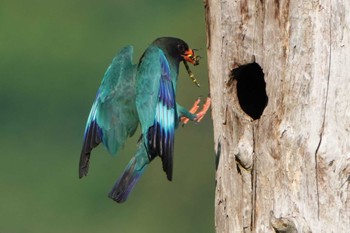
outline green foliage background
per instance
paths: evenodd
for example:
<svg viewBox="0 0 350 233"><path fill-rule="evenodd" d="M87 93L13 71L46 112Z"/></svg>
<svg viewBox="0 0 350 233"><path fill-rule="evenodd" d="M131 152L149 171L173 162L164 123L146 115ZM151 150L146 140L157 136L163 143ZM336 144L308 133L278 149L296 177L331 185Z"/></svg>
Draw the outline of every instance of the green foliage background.
<svg viewBox="0 0 350 233"><path fill-rule="evenodd" d="M202 1L176 0L151 0L147 1L135 0L1 0L0 5L0 123L0 232L5 233L76 232L92 233L117 232L177 232L214 232L214 177L215 167L210 114L199 124L192 123L177 130L175 150L174 181L168 182L162 170L160 160L154 161L143 176L126 203L120 205L107 198L108 193L135 150L136 137L129 141L118 157L110 157L102 146L93 152L89 177L78 180L78 163L84 127L92 102L105 70L118 50L129 43L135 46L135 63L143 51L158 36L175 36L184 39L192 48L203 48L196 53L202 55L201 65L192 69L202 86L198 88L190 81L183 68L179 77L178 102L189 108L197 96L209 94L206 63L204 10Z"/></svg>

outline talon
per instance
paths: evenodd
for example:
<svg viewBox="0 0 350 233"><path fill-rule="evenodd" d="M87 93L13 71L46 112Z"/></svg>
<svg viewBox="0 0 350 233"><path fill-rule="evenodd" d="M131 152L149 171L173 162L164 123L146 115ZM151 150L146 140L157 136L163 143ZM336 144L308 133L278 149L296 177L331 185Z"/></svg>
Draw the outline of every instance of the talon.
<svg viewBox="0 0 350 233"><path fill-rule="evenodd" d="M206 113L209 109L211 104L211 100L210 97L207 97L206 102L204 103L202 108L201 111L196 114L196 118L194 119L196 122L200 122L202 120ZM198 98L195 102L193 106L189 111L190 113L195 114L196 112L199 108L200 98ZM186 117L181 117L181 119L180 119L183 124L182 126L183 126L188 123L190 119Z"/></svg>
<svg viewBox="0 0 350 233"><path fill-rule="evenodd" d="M211 100L208 96L206 100L206 101L203 106L202 110L198 113L197 112L196 122L200 122L203 118L210 107L211 103Z"/></svg>
<svg viewBox="0 0 350 233"><path fill-rule="evenodd" d="M183 124L181 125L183 126L188 123L189 119L190 118L183 117L182 116L180 120Z"/></svg>

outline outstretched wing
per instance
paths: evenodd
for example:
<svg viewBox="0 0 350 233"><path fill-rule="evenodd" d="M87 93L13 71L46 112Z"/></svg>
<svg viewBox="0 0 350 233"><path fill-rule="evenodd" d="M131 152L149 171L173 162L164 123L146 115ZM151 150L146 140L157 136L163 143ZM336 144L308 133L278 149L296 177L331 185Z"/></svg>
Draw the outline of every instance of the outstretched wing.
<svg viewBox="0 0 350 233"><path fill-rule="evenodd" d="M87 175L90 155L92 149L102 142L108 150L110 154L115 155L124 144L127 138L133 135L137 128L138 124L138 119L135 102L135 85L136 65L132 64L133 46L127 46L118 53L105 73L101 84L89 115L85 129L83 146L81 153L80 162L79 177Z"/></svg>
<svg viewBox="0 0 350 233"><path fill-rule="evenodd" d="M147 49L140 62L137 75L136 105L140 120L144 139L150 160L151 160L158 155L162 158L163 169L166 173L169 180L172 180L172 174L174 147L174 134L177 115L175 96L175 92L171 76L169 64L163 52L158 47L152 46Z"/></svg>

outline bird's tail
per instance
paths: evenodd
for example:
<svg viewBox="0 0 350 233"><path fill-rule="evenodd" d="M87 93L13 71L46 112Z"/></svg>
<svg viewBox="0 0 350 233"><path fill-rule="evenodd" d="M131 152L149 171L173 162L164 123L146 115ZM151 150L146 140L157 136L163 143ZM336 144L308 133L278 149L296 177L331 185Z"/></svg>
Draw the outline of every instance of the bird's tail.
<svg viewBox="0 0 350 233"><path fill-rule="evenodd" d="M145 147L143 143L139 143L139 147L137 152L135 156L131 159L123 173L114 186L110 192L109 195L110 198L119 203L125 202L131 191L143 173L149 162L148 156Z"/></svg>

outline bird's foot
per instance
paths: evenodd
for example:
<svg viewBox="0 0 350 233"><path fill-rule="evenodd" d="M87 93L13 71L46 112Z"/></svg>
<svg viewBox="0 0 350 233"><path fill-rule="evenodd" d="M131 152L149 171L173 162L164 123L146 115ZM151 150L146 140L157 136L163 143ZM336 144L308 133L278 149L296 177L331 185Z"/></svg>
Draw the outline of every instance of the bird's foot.
<svg viewBox="0 0 350 233"><path fill-rule="evenodd" d="M206 101L203 105L202 110L196 114L198 116L195 119L196 122L200 122L203 118L208 110L209 110L211 103L211 98L209 97L207 97Z"/></svg>
<svg viewBox="0 0 350 233"><path fill-rule="evenodd" d="M191 114L195 114L196 116L194 119L194 121L199 122L201 121L210 107L211 103L211 101L210 97L207 97L206 101L203 105L202 109L200 112L196 113L199 108L200 98L199 98L195 101L193 106L192 107L189 111ZM181 121L183 124L184 125L188 123L190 119L186 117L181 117Z"/></svg>

